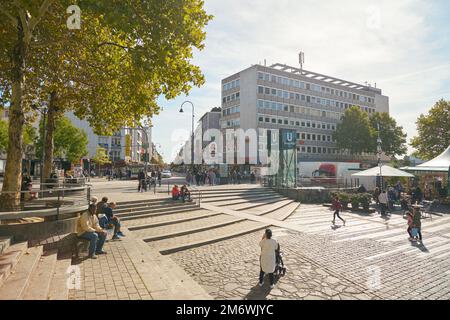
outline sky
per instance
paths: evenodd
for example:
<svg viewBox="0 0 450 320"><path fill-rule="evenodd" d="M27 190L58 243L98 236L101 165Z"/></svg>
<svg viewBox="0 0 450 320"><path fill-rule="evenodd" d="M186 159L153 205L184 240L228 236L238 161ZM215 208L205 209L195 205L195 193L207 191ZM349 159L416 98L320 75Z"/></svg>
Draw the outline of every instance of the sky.
<svg viewBox="0 0 450 320"><path fill-rule="evenodd" d="M442 98L450 100L450 24L447 20L450 13L450 1L444 0L374 0L370 1L362 0L205 0L205 10L214 16L206 28L205 48L201 51L196 50L192 62L201 68L207 82L200 88L194 88L188 96L182 96L170 101L160 98L161 113L153 118L153 140L166 162L170 162L189 135L191 128L191 105L185 105L185 113L179 113L180 105L186 100L191 100L195 107L195 121L199 120L202 115L213 107L221 105L221 79L254 65L281 63L298 67L298 51L306 52L304 69L362 84L366 82L377 85L390 100L390 113L404 129L408 136L408 142L416 133L416 120L420 114L426 114L436 101Z"/></svg>

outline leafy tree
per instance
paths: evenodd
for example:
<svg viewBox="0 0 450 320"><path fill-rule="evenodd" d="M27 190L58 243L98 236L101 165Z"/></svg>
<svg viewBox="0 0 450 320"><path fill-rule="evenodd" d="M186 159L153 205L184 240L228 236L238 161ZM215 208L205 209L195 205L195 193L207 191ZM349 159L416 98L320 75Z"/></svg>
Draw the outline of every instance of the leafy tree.
<svg viewBox="0 0 450 320"><path fill-rule="evenodd" d="M101 166L107 164L111 163L111 161L108 155L107 154L107 150L103 148L99 147L96 149L96 153L92 159L94 162L95 163L99 165L99 171L101 167Z"/></svg>
<svg viewBox="0 0 450 320"><path fill-rule="evenodd" d="M421 114L417 120L416 124L417 126L418 135L411 140L411 146L416 149L415 155L420 158L425 160L429 160L439 155L450 146L450 102L443 99L441 99L430 109L427 115Z"/></svg>
<svg viewBox="0 0 450 320"><path fill-rule="evenodd" d="M7 147L8 141L8 123L5 121L0 119L0 151L5 151Z"/></svg>
<svg viewBox="0 0 450 320"><path fill-rule="evenodd" d="M341 123L338 124L334 135L336 142L337 148L350 151L351 154L360 154L364 152L369 152L373 149L371 147L372 145L373 129L370 124L368 115L357 107L354 106L346 110Z"/></svg>
<svg viewBox="0 0 450 320"><path fill-rule="evenodd" d="M388 113L380 113L376 112L370 116L370 123L372 127L372 143L371 152L376 153L377 151L377 146L376 141L378 133L378 124L380 128L380 137L382 142L381 144L382 150L386 155L394 157L396 155L403 155L407 152L406 139L406 134L401 126L397 126L395 119L391 117Z"/></svg>
<svg viewBox="0 0 450 320"><path fill-rule="evenodd" d="M88 141L86 133L82 130L74 126L70 120L66 117L60 117L55 121L54 140L54 157L65 158L72 163L77 162L88 153L87 147ZM37 142L37 156L42 159L43 136L42 133ZM43 130L43 125L41 121L40 126L42 132Z"/></svg>
<svg viewBox="0 0 450 320"><path fill-rule="evenodd" d="M158 113L157 98L161 95L171 99L182 93L188 93L193 85L199 86L205 82L198 66L192 65L193 48L202 49L205 36L203 29L211 17L204 12L202 0L166 0L136 0L131 2L119 0L104 1L84 0L76 1L82 10L82 30L69 32L65 26L66 17L65 10L71 1L57 0L0 0L0 41L4 49L0 50L0 104L10 106L9 140L16 142L8 146L8 156L3 191L20 191L21 169L22 129L26 121L25 116L36 101L47 101L49 109L45 166L47 172L53 153L52 144L55 119L68 109L73 110L78 117L87 119L98 134L108 134L145 116L152 116ZM5 196L1 203L5 207L19 204L19 193L12 196Z"/></svg>
<svg viewBox="0 0 450 320"><path fill-rule="evenodd" d="M31 145L35 144L37 136L37 133L35 128L30 125L26 125L23 130L22 134L24 145ZM2 120L0 118L0 151L6 151L8 146L8 121Z"/></svg>

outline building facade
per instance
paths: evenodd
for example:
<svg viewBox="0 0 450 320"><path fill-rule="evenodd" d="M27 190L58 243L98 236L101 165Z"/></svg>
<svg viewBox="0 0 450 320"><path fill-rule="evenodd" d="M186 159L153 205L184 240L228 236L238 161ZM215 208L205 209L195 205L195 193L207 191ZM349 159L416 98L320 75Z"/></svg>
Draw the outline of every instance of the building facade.
<svg viewBox="0 0 450 320"><path fill-rule="evenodd" d="M122 161L134 163L143 163L143 154L145 154L148 148L148 153L152 155L152 134L151 127L137 128L123 128L119 131L115 132L112 136L100 136L94 133L88 122L85 120L81 120L69 111L66 115L72 122L77 127L85 131L88 138L88 154L86 158L91 159L95 156L98 147L104 148L106 151L112 162L120 162Z"/></svg>
<svg viewBox="0 0 450 320"><path fill-rule="evenodd" d="M241 128L245 130L262 128L269 129L291 129L296 131L298 161L332 161L373 160L377 157L372 154L361 155L358 160L352 155L339 151L333 138L333 134L346 109L352 106L359 106L361 110L370 114L377 112L389 112L389 98L383 95L381 89L348 81L333 77L280 64L275 64L269 67L260 65L255 65L222 80L222 117L220 121L221 130Z"/></svg>

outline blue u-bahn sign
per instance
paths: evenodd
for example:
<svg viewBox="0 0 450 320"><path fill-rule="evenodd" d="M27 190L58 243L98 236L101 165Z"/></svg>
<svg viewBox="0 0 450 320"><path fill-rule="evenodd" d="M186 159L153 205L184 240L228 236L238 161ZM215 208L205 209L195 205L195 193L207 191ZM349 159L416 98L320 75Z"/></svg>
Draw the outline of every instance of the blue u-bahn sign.
<svg viewBox="0 0 450 320"><path fill-rule="evenodd" d="M295 130L287 129L280 129L280 140L281 144L280 146L280 150L290 150L295 149L296 145L296 132Z"/></svg>

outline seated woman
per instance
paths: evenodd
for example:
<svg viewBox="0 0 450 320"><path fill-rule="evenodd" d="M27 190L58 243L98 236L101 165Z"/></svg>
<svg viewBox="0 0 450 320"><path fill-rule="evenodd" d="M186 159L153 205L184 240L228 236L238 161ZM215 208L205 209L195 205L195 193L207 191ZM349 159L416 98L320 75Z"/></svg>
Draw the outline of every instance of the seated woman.
<svg viewBox="0 0 450 320"><path fill-rule="evenodd" d="M114 231L113 235L112 240L118 240L120 235L122 237L126 236L121 232L121 226L120 221L118 217L114 215L113 211L117 206L115 202L110 202L107 207L103 209L103 211L107 219L108 224L112 224L114 227Z"/></svg>
<svg viewBox="0 0 450 320"><path fill-rule="evenodd" d="M174 185L173 189L172 187L172 199L174 200L178 200L180 197L180 191L177 185Z"/></svg>
<svg viewBox="0 0 450 320"><path fill-rule="evenodd" d="M181 189L181 197L183 202L187 201L191 201L191 197L190 192L187 187L186 185L183 185Z"/></svg>
<svg viewBox="0 0 450 320"><path fill-rule="evenodd" d="M83 213L79 219L77 225L77 233L78 237L86 239L90 241L89 250L89 257L96 260L96 254L105 254L106 252L102 250L103 246L105 242L107 233L100 227L98 219L96 215L96 207L94 204L90 204L87 212Z"/></svg>

